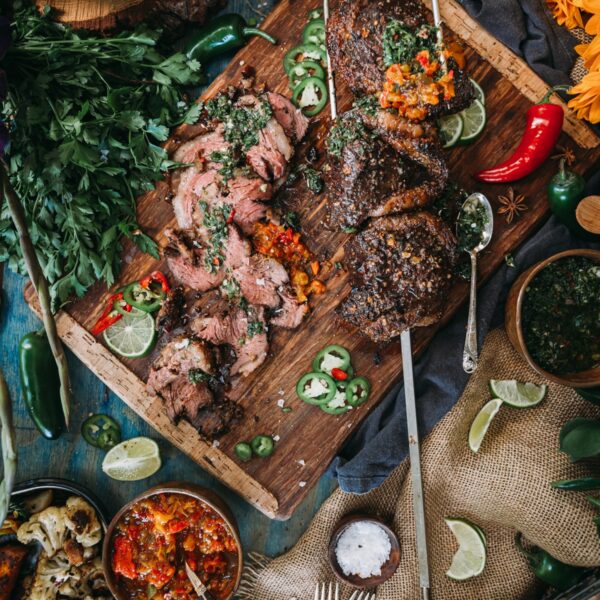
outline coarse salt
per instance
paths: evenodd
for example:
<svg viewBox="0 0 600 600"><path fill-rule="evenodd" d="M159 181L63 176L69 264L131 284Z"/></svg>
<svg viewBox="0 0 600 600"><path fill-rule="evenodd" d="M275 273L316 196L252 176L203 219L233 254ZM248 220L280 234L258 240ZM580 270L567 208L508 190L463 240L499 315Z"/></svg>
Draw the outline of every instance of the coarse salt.
<svg viewBox="0 0 600 600"><path fill-rule="evenodd" d="M283 408L285 404L285 400L283 399L279 399L277 402L278 407Z"/></svg>
<svg viewBox="0 0 600 600"><path fill-rule="evenodd" d="M375 523L364 521L356 521L345 528L338 540L335 552L338 564L346 576L356 575L364 579L381 575L383 566L389 559L391 552L391 544L388 534L382 527Z"/></svg>

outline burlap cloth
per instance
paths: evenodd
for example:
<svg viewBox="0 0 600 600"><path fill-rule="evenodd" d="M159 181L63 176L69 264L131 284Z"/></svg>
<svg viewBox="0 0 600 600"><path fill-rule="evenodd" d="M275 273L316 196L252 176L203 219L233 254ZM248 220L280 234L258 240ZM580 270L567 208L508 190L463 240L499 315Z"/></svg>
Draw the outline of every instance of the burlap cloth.
<svg viewBox="0 0 600 600"><path fill-rule="evenodd" d="M479 410L490 398L489 379L511 379L544 383L514 351L503 329L490 332L483 348L479 367L456 406L435 427L422 446L422 455L432 592L433 600L518 600L540 598L541 589L514 545L514 534L517 529L529 540L565 562L585 566L600 566L600 543L593 520L596 512L585 499L586 493L557 491L550 488L549 481L584 476L598 471L599 464L574 465L558 449L559 431L565 422L574 416L599 417L600 409L585 401L568 388L550 384L547 398L536 408L520 409L503 406L491 425L479 453L475 454L468 447L467 438L470 425ZM402 546L401 564L394 577L377 590L377 600L418 600L419 594L409 464L404 460L381 487L363 496L351 495L338 490L324 503L304 535L290 552L272 561L253 556L239 594L243 600L311 600L316 582L334 579L327 561L327 550L332 530L343 514L360 511L378 514L392 523ZM466 518L480 525L488 537L487 563L483 574L466 582L454 582L445 575L457 547L454 537L443 521L449 516ZM347 600L350 591L347 587L340 598Z"/></svg>

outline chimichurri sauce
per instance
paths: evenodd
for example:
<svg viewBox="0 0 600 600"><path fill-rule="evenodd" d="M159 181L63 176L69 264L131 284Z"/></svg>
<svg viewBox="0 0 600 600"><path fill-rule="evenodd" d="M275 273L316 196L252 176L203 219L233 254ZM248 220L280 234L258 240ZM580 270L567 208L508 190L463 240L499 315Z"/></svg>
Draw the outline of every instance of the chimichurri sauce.
<svg viewBox="0 0 600 600"><path fill-rule="evenodd" d="M460 250L469 252L482 243L485 239L485 230L488 223L488 216L484 206L476 197L465 203L460 212L457 222L457 231L459 246Z"/></svg>
<svg viewBox="0 0 600 600"><path fill-rule="evenodd" d="M548 372L558 375L585 371L600 363L600 265L585 257L569 257L553 262L538 273L527 288L522 307L523 331L526 347L536 363Z"/></svg>

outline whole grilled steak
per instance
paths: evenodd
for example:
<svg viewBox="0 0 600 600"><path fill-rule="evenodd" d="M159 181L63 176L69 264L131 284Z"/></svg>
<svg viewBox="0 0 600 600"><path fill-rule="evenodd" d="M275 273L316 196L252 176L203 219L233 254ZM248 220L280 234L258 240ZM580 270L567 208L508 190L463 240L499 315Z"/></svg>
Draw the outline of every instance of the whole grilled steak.
<svg viewBox="0 0 600 600"><path fill-rule="evenodd" d="M450 229L442 220L428 212L423 211L391 217L375 218L365 230L353 238L346 251L346 262L352 275L355 286L349 296L338 309L338 314L345 320L358 328L376 342L385 342L397 336L406 328L432 324L439 319L452 278L452 272L456 259L456 241Z"/></svg>
<svg viewBox="0 0 600 600"><path fill-rule="evenodd" d="M329 169L326 175L328 194L328 225L332 230L360 226L367 218L421 209L430 204L443 190L447 180L448 172L435 131L426 124L412 124L401 118L392 118L382 111L381 118L355 109L340 116L328 139Z"/></svg>
<svg viewBox="0 0 600 600"><path fill-rule="evenodd" d="M428 14L420 0L341 0L337 9L333 11L327 27L327 44L331 59L333 71L345 81L354 92L361 94L379 94L383 88L386 70L384 59L383 39L387 24L394 19L415 30L428 22ZM447 68L454 70L456 95L449 101L445 101L430 107L429 116L434 117L459 111L467 107L472 102L474 91L467 75L450 60Z"/></svg>

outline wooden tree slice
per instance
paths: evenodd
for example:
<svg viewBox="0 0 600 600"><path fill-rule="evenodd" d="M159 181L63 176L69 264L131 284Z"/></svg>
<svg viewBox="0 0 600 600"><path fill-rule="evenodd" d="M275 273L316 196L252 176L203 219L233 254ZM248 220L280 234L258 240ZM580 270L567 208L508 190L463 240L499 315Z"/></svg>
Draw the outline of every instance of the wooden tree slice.
<svg viewBox="0 0 600 600"><path fill-rule="evenodd" d="M584 198L578 205L576 211L576 217L579 224L587 231L594 234L600 234L600 196L595 195Z"/></svg>
<svg viewBox="0 0 600 600"><path fill-rule="evenodd" d="M57 11L57 20L71 24L77 28L83 28L102 31L113 29L119 26L132 26L142 21L148 21L167 29L174 29L189 21L200 23L204 22L208 11L223 5L225 0L35 0L39 8L49 4Z"/></svg>

